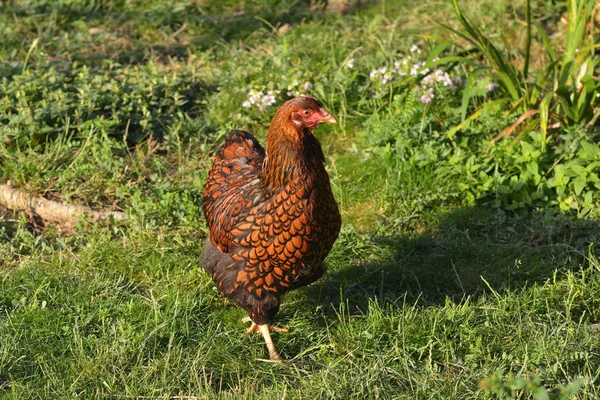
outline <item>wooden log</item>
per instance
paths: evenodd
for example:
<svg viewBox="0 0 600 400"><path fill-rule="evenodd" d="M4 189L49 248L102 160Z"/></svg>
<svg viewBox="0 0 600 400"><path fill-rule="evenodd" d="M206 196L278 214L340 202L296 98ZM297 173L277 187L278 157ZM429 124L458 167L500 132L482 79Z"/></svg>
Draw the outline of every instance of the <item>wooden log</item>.
<svg viewBox="0 0 600 400"><path fill-rule="evenodd" d="M94 210L89 207L70 204L46 199L40 196L33 195L12 187L10 184L0 184L0 205L9 210L16 211L25 211L39 218L48 223L56 223L67 228L72 228L83 217L94 222L115 220L117 221L126 219L126 215L122 212L98 210Z"/></svg>

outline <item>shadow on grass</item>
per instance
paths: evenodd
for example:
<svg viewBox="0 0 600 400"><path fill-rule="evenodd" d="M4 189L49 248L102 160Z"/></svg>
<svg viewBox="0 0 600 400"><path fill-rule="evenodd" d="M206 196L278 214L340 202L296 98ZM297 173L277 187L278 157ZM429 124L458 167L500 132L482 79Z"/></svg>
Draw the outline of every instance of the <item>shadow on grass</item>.
<svg viewBox="0 0 600 400"><path fill-rule="evenodd" d="M467 296L477 297L486 292L521 288L542 282L552 277L554 273L578 268L585 263L591 245L600 232L600 223L596 221L579 221L556 218L548 219L537 217L523 219L502 211L474 207L444 216L441 223L427 232L416 237L398 236L372 236L371 240L375 249L392 255L381 262L354 263L346 268L331 269L325 279L307 289L307 297L320 299L319 304L335 308L343 301L347 301L351 310L365 310L369 299L391 303L405 301L425 305L445 304L446 299L456 302Z"/></svg>
<svg viewBox="0 0 600 400"><path fill-rule="evenodd" d="M9 239L13 237L17 229L18 222L15 218L14 213L0 205L0 241Z"/></svg>

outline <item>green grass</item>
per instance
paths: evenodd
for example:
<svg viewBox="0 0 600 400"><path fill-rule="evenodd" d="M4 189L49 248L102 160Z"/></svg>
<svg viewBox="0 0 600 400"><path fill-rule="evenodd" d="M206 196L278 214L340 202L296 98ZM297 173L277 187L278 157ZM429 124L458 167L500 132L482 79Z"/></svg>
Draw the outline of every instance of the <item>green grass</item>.
<svg viewBox="0 0 600 400"><path fill-rule="evenodd" d="M526 210L494 207L497 175L520 169L499 156L495 164L489 164L488 143L513 116L491 110L450 139L444 133L460 121L461 89L438 89L434 103L422 104L419 84L411 77L387 86L369 78L369 72L410 54L411 44L418 43L424 60L435 45L418 36L443 34L437 21L456 27L451 4L423 4L411 1L372 2L339 15L308 7L307 2L109 2L36 0L0 8L0 138L0 181L51 198L126 212L130 219L122 225L98 226L82 221L71 235L53 226L44 228L24 214L0 213L0 398L116 398L192 396L199 398L283 398L392 399L551 398L594 399L600 397L600 263L595 243L600 233L595 213L562 212L555 207L530 207ZM343 230L328 259L329 273L313 286L287 294L275 323L290 328L290 333L273 335L285 363L262 363L267 353L261 337L244 335L243 311L221 297L199 265L201 244L207 233L200 206L204 180L214 152L229 128L252 130L262 141L276 105L265 110L241 107L250 90L279 90L278 105L287 91L302 92L305 81L341 123L335 127L320 127L316 133L323 145L335 195L342 210ZM495 1L460 5L475 23L484 24L508 49L525 39L513 15L523 15L522 4ZM594 141L599 132L593 127L586 131L561 131L563 154L575 154L579 141ZM564 10L554 1L532 3L533 17L556 22ZM508 154L519 153L519 147L508 143ZM477 101L494 98L484 93Z"/></svg>

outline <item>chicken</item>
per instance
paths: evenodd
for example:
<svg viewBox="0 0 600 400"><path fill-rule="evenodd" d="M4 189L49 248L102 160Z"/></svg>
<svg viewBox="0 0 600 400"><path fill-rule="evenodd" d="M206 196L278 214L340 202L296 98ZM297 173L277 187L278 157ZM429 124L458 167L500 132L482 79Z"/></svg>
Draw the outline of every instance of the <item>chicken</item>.
<svg viewBox="0 0 600 400"><path fill-rule="evenodd" d="M274 115L267 137L267 153L251 133L235 130L229 133L224 144L219 150L206 182L203 203L204 212L210 231L210 238L206 241L201 262L221 294L232 300L248 312L252 325L247 334L258 331L263 335L271 360L280 360L270 334L272 322L279 309L281 296L287 292L307 285L322 277L325 269L323 261L330 251L340 231L341 218L337 204L332 193L328 175L324 167L324 155L319 142L312 134L314 128L323 122L337 123L336 119L326 111L318 100L310 96L300 96L285 102Z"/></svg>

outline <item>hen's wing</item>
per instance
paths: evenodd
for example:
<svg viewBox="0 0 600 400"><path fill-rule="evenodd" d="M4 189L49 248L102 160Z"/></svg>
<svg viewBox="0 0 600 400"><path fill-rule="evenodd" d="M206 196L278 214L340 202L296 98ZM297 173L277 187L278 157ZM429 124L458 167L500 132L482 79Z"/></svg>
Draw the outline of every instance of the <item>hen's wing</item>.
<svg viewBox="0 0 600 400"><path fill-rule="evenodd" d="M203 207L210 233L211 243L224 253L228 252L232 243L232 229L256 203L260 202L262 196L259 187L259 174L262 168L265 155L265 151L252 134L248 132L233 130L227 136L225 144L220 148L210 171L206 182L203 203Z"/></svg>

